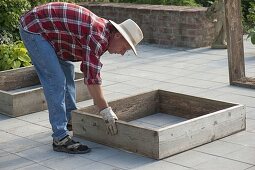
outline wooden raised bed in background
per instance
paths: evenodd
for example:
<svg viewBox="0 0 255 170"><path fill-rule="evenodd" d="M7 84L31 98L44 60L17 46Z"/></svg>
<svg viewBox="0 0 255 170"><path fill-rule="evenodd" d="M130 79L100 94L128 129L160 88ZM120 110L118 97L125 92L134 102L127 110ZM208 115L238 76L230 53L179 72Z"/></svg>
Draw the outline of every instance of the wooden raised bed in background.
<svg viewBox="0 0 255 170"><path fill-rule="evenodd" d="M35 112L41 111L47 109L47 105L39 79L33 66L27 67L16 69L4 71L0 71L0 113L13 117L15 117ZM83 73L76 73L75 83L76 85L76 92L77 102L81 101L86 100L91 98L83 82Z"/></svg>

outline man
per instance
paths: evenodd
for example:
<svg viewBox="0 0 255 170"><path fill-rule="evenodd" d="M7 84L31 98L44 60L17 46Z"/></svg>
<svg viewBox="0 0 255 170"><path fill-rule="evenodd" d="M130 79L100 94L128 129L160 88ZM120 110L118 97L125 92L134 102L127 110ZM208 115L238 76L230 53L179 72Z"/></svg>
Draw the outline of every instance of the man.
<svg viewBox="0 0 255 170"><path fill-rule="evenodd" d="M44 90L49 112L49 118L53 132L53 150L61 152L74 153L88 153L90 150L87 146L75 141L70 137L66 126L71 119L71 111L76 109L75 100L74 67L71 62L77 61L81 61L80 69L84 74L84 81L95 103L99 107L101 117L105 120L107 131L112 135L117 134L117 128L115 122L118 118L104 98L101 86L100 70L102 66L100 60L100 56L106 52L124 55L127 50L131 49L137 54L135 47L143 38L143 33L137 24L133 20L129 19L120 24L101 18L97 16L86 8L74 4L59 2L53 2L36 7L22 16L20 20L20 35L28 51L39 78Z"/></svg>

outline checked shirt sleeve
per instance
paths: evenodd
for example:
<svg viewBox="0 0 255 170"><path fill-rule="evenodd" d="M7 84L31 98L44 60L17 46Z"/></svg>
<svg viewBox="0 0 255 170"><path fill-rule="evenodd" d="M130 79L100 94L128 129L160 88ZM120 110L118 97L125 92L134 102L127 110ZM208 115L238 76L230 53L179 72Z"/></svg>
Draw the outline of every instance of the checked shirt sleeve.
<svg viewBox="0 0 255 170"><path fill-rule="evenodd" d="M100 61L100 56L101 56L103 52L102 47L103 43L101 42L100 41L102 41L100 38L98 42L96 37L92 35L90 35L87 40L88 41L88 45L85 48L85 58L86 59L82 60L81 66L80 68L84 75L84 82L89 85L92 84L101 84L102 82L102 80L100 76L100 71L101 69L103 64Z"/></svg>

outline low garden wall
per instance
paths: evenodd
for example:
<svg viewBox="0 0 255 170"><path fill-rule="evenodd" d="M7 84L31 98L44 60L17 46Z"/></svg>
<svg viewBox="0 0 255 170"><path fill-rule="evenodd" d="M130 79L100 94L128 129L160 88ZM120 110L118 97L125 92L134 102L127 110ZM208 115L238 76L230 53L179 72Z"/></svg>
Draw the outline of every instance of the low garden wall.
<svg viewBox="0 0 255 170"><path fill-rule="evenodd" d="M143 43L149 43L158 44L163 46L176 47L185 47L196 48L201 47L210 46L213 38L214 29L213 24L206 19L205 14L207 8L201 7L168 6L160 5L134 4L110 3L100 3L96 4L90 3L83 3L79 4L89 9L98 16L115 21L115 22L120 23L129 18L133 19L140 26L143 31L144 35Z"/></svg>

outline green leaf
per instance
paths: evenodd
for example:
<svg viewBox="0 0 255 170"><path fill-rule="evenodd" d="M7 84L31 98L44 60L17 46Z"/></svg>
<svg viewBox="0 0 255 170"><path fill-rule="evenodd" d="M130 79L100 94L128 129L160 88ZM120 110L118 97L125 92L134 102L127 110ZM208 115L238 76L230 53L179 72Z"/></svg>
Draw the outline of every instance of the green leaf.
<svg viewBox="0 0 255 170"><path fill-rule="evenodd" d="M32 64L28 62L23 62L22 65L26 67L29 66L33 65Z"/></svg>
<svg viewBox="0 0 255 170"><path fill-rule="evenodd" d="M13 61L13 62L11 66L13 68L19 68L21 66L21 62L17 60Z"/></svg>
<svg viewBox="0 0 255 170"><path fill-rule="evenodd" d="M25 54L26 55L19 55L18 58L20 61L26 62L30 62L31 60L29 56Z"/></svg>
<svg viewBox="0 0 255 170"><path fill-rule="evenodd" d="M14 60L15 59L12 59L8 58L7 60L7 64L10 65L11 65Z"/></svg>
<svg viewBox="0 0 255 170"><path fill-rule="evenodd" d="M251 35L251 40L252 44L254 44L255 46L255 33L252 37Z"/></svg>

